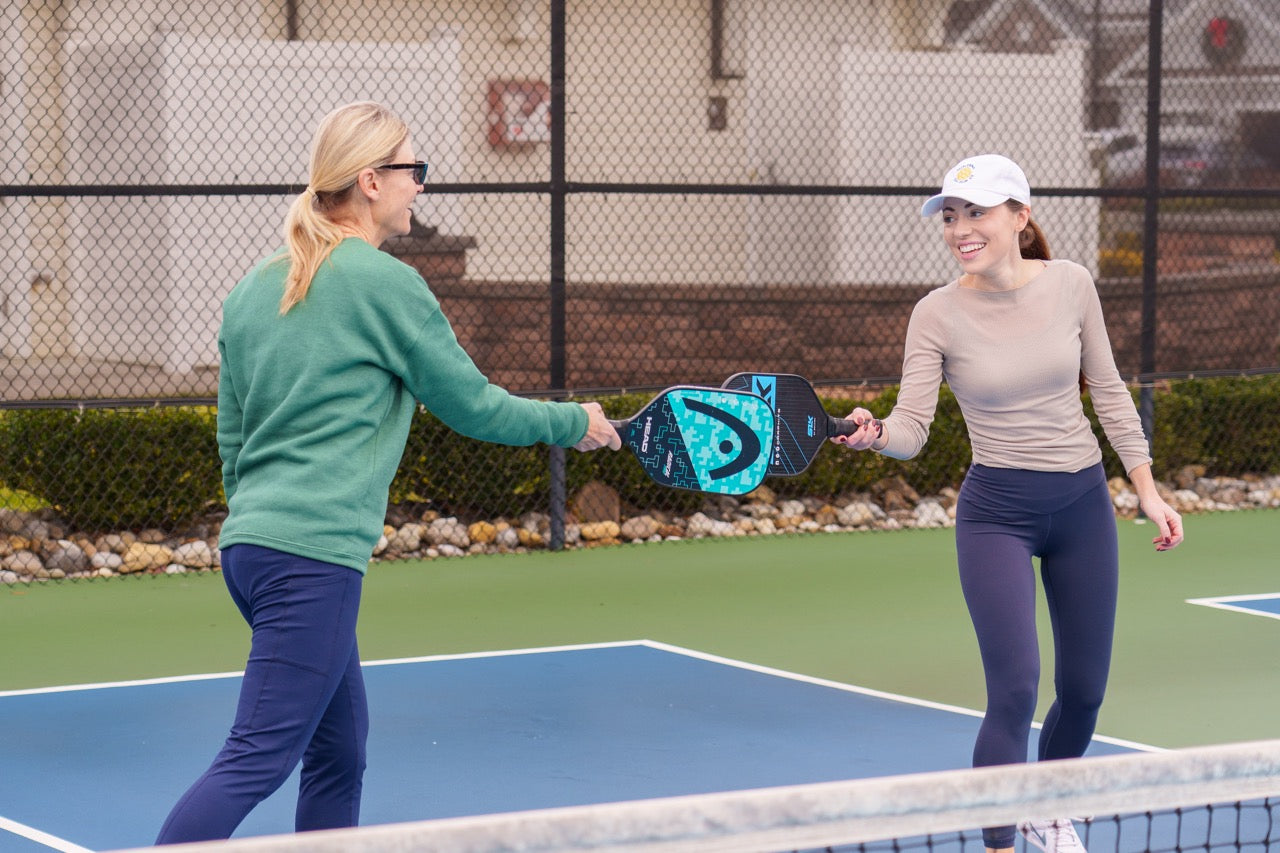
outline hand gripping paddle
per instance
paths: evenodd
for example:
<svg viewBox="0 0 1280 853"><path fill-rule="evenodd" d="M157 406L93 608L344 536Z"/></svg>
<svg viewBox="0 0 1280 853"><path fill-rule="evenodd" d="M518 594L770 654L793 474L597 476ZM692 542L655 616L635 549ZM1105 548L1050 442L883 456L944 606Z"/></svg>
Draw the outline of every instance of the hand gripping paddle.
<svg viewBox="0 0 1280 853"><path fill-rule="evenodd" d="M765 399L773 408L776 432L773 451L768 464L768 475L792 476L802 473L810 464L827 439L837 435L850 435L861 425L853 420L837 418L827 413L812 386L805 378L794 374L769 374L744 372L735 374L725 381L723 388L752 392ZM882 428L878 419L873 420L878 430Z"/></svg>
<svg viewBox="0 0 1280 853"><path fill-rule="evenodd" d="M727 495L742 495L758 487L766 475L773 449L775 420L772 406L759 396L746 391L677 385L658 394L639 413L625 420L611 422L625 445L635 454L645 472L656 482L666 486Z"/></svg>

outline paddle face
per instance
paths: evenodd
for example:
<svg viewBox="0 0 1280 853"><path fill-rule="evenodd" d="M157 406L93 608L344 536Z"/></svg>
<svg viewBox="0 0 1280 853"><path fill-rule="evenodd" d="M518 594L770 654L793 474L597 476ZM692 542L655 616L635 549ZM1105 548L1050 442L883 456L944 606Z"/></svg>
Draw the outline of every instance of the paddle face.
<svg viewBox="0 0 1280 853"><path fill-rule="evenodd" d="M836 420L826 412L811 384L803 377L793 374L744 373L736 373L724 382L723 388L747 391L759 395L772 406L775 417L775 431L774 446L768 467L768 475L792 476L802 473L809 465L827 439L835 433Z"/></svg>
<svg viewBox="0 0 1280 853"><path fill-rule="evenodd" d="M679 386L663 391L628 421L615 422L624 445L631 449L650 478L663 485L718 494L738 495L747 493L759 486L767 472L775 434L775 422L772 406L757 395L736 390Z"/></svg>

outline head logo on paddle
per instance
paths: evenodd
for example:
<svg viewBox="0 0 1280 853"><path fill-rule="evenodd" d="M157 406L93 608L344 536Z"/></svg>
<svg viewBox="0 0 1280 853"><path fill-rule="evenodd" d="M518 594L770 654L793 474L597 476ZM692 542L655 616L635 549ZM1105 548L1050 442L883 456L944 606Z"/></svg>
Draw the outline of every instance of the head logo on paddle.
<svg viewBox="0 0 1280 853"><path fill-rule="evenodd" d="M662 392L632 418L613 422L625 445L631 449L650 478L663 485L718 494L739 495L752 491L762 482L768 470L775 432L773 408L758 395L742 391L677 385Z"/></svg>

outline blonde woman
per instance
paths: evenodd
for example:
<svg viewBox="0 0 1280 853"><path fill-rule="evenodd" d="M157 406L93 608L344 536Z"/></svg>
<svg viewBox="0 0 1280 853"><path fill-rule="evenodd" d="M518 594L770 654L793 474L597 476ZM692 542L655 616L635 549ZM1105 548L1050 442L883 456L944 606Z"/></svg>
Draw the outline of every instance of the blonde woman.
<svg viewBox="0 0 1280 853"><path fill-rule="evenodd" d="M342 106L322 120L312 144L309 185L290 208L284 228L286 247L251 270L226 298L219 340L221 363L217 435L229 512L220 535L223 575L231 595L252 629L252 643L233 728L209 769L183 794L161 829L157 844L228 838L248 813L302 764L296 819L298 832L358 824L368 718L355 631L363 576L383 525L389 486L402 456L414 407L419 400L450 427L475 438L513 445L541 442L579 449L620 448L620 440L599 406L520 399L489 383L459 345L427 284L414 270L378 249L386 238L409 233L411 204L422 189L428 164L416 159L407 126L383 105L364 102Z"/></svg>
<svg viewBox="0 0 1280 853"><path fill-rule="evenodd" d="M1090 743L1108 679L1118 588L1118 536L1100 448L1083 409L1080 390L1086 384L1108 440L1123 463L1146 515L1156 526L1155 550L1171 550L1184 540L1182 520L1158 493L1151 471L1151 456L1134 403L1116 368L1096 287L1086 268L1066 260L1051 260L1044 235L1031 216L1031 189L1020 166L999 154L968 157L947 170L940 193L923 203L922 216L941 214L943 240L961 270L958 278L924 296L915 307L907 330L901 387L895 407L877 433L869 412L858 407L850 416L867 425L835 442L901 459L913 458L925 445L944 378L956 396L969 432L974 457L958 497L956 526L959 578L977 638L986 680L987 706L972 756L975 767L1025 762L1037 695L1040 660L1035 622L1036 590L1032 558L1038 558L1055 642L1055 700L1046 713L1037 748L1040 760L1080 757ZM1012 851L1016 832L1047 853L1085 853L1071 820L1061 817L983 829L987 850Z"/></svg>

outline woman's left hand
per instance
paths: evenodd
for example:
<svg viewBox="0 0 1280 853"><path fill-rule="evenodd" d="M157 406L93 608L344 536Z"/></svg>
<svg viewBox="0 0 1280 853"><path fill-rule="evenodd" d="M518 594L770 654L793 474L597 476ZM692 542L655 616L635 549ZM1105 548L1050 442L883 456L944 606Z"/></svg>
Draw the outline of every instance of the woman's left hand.
<svg viewBox="0 0 1280 853"><path fill-rule="evenodd" d="M1140 501L1140 505L1144 515L1157 525L1160 533L1152 540L1157 551L1166 551L1176 547L1183 541L1184 535L1181 516L1169 504L1157 495Z"/></svg>

